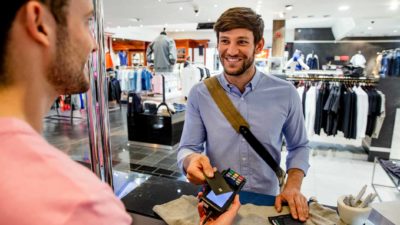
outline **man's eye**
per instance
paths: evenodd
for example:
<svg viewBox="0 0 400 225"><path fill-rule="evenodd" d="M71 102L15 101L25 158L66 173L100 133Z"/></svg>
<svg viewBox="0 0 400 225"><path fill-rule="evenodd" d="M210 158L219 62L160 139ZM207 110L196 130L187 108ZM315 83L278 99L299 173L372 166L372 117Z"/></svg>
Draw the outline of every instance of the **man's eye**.
<svg viewBox="0 0 400 225"><path fill-rule="evenodd" d="M230 42L227 40L221 40L220 43L224 44L228 44Z"/></svg>
<svg viewBox="0 0 400 225"><path fill-rule="evenodd" d="M241 45L245 45L249 43L248 42L244 40L243 40L239 41L240 46Z"/></svg>
<svg viewBox="0 0 400 225"><path fill-rule="evenodd" d="M87 25L90 25L94 23L94 17L89 17L86 21Z"/></svg>

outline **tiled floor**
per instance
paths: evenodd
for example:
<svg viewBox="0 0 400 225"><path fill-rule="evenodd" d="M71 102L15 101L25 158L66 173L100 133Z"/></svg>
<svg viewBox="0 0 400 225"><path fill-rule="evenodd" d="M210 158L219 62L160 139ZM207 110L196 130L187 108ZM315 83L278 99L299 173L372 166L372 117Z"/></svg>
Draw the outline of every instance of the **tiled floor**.
<svg viewBox="0 0 400 225"><path fill-rule="evenodd" d="M316 196L321 203L334 206L336 205L336 200L340 195L347 194L356 194L364 184L370 185L372 176L373 167L373 163L367 161L367 155L364 150L360 147L360 141L349 141L341 138L311 137L311 143L310 162L311 166L309 172L304 180L302 190L306 197ZM110 111L111 137L112 154L114 169L118 171L134 171L152 175L161 176L176 179L185 180L176 165L176 150L167 150L156 148L151 148L132 145L127 139L126 116L126 110L124 106L121 110ZM66 153L70 155L73 159L90 163L89 156L88 128L85 120L75 119L72 124L67 120L56 120L44 119L44 132L43 134L48 141ZM382 178L379 183L390 184L383 171L377 171L377 177ZM396 192L392 195L388 195L386 200L392 200L390 199L400 197ZM75 111L74 116L81 116L79 111ZM372 188L370 186L367 191L372 192ZM282 160L283 167L286 160ZM86 112L82 111L83 117Z"/></svg>
<svg viewBox="0 0 400 225"><path fill-rule="evenodd" d="M127 136L126 117L126 108L124 107L120 110L110 111L110 122L111 140L112 156L114 169L122 171L134 171L154 175L167 177L177 179L184 179L176 164L176 150L168 150L138 146L129 143ZM43 135L49 142L76 160L90 163L89 154L89 150L88 129L86 121L81 119L74 119L72 125L69 119L56 120L54 119L44 119L44 130ZM85 111L74 111L74 117L85 117ZM70 112L60 114L68 116ZM54 115L55 111L50 113Z"/></svg>

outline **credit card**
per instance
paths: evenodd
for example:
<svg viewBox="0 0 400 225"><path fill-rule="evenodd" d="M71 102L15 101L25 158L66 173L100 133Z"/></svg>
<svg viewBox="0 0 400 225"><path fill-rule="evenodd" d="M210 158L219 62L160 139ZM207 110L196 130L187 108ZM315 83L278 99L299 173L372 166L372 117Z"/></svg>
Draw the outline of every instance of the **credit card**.
<svg viewBox="0 0 400 225"><path fill-rule="evenodd" d="M216 195L218 195L233 191L224 178L220 172L216 171L215 173L214 171L214 177L210 178L209 179L206 175L205 177L208 184Z"/></svg>

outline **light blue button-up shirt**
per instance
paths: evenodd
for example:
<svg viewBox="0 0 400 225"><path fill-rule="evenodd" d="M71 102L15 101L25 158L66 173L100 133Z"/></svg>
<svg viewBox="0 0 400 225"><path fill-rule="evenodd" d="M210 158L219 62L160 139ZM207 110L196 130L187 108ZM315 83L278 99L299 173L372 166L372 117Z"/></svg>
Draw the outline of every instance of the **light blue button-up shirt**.
<svg viewBox="0 0 400 225"><path fill-rule="evenodd" d="M288 152L286 164L287 169L296 168L303 170L306 175L309 165L309 152L308 141L305 129L301 103L298 93L292 84L284 80L270 75L266 75L257 70L253 78L242 94L236 86L229 84L223 74L218 75L218 79L234 105L249 124L252 132L271 154L278 163L281 159L281 147L284 135ZM204 153L209 157L211 164L221 170L230 168L236 171L247 179L244 190L263 194L276 195L279 189L278 180L273 170L258 155L241 135L235 131L219 109L209 93L207 88L203 82L194 86L189 94L184 128L178 152L178 165L183 171L183 159L191 153Z"/></svg>

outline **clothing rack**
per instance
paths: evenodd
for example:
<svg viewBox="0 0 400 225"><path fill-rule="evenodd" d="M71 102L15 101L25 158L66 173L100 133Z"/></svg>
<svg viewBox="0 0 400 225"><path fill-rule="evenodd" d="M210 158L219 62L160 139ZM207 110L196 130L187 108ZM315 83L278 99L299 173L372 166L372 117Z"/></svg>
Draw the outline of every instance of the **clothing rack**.
<svg viewBox="0 0 400 225"><path fill-rule="evenodd" d="M364 78L344 77L296 77L292 76L294 77L287 77L286 80L291 81L324 81L339 82L343 82L362 83L371 83L375 84L379 82L379 79L373 78Z"/></svg>
<svg viewBox="0 0 400 225"><path fill-rule="evenodd" d="M361 77L328 77L287 77L286 80L293 82L296 86L298 82L297 91L302 102L303 114L304 114L306 130L308 136L319 135L323 130L327 136L336 136L339 131L343 132L344 138L351 139L364 138L366 135L372 137L378 136L384 119L384 100L383 93L379 93L375 85L380 79ZM301 82L294 81L304 81L303 86ZM372 106L370 106L363 103L368 103Z"/></svg>

